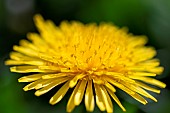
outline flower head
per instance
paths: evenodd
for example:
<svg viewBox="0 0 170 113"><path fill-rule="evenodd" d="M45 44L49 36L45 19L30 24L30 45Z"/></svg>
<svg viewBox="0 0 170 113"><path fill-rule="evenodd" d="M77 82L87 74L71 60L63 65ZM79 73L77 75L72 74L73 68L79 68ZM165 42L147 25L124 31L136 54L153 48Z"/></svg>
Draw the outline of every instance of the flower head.
<svg viewBox="0 0 170 113"><path fill-rule="evenodd" d="M125 109L115 94L116 90L115 87L121 89L135 99L143 104L147 104L147 100L144 97L157 101L153 96L149 94L146 90L151 91L156 93L160 93L160 90L147 85L150 84L161 88L165 88L165 84L153 78L153 77L162 73L163 69L160 65L159 60L155 58L156 52L153 47L146 47L147 38L144 36L135 36L131 34L128 34L126 29L120 29L112 24L102 23L98 25L94 24L87 24L85 25L79 22L69 22L65 21L61 23L59 27L55 26L53 22L48 20L46 22L40 15L36 15L34 19L40 34L32 33L28 33L28 40L21 40L19 46L13 46L14 51L10 54L10 59L6 61L6 65L15 65L9 69L13 72L24 73L31 73L31 75L19 78L18 82L32 82L23 88L26 91L36 89L35 95L39 96L49 91L58 85L63 84L62 86L50 100L50 104L56 104L61 100L70 88L74 88L67 104L67 112L71 112L74 108L80 104L84 98L86 110L91 112L94 110L95 102L101 111L113 112L113 107L111 97L118 104L123 111L125 111Z"/></svg>

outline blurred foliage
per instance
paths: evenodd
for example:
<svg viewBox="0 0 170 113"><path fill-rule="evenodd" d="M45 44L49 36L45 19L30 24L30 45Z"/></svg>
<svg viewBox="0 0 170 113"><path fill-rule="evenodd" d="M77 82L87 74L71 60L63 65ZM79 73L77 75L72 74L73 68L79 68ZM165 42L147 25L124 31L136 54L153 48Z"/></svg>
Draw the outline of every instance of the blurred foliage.
<svg viewBox="0 0 170 113"><path fill-rule="evenodd" d="M76 20L80 21L84 23L94 22L98 23L103 22L111 22L121 27L128 27L130 32L137 35L144 35L148 36L149 40L148 46L154 46L158 51L157 57L161 60L161 65L165 67L165 71L163 75L156 77L167 84L167 88L162 91L160 95L153 95L158 99L158 103L152 102L145 106L138 103L131 98L127 95L120 91L117 92L117 95L123 100L121 100L127 111L126 113L169 113L168 107L170 104L170 93L169 89L170 71L170 8L170 0L0 0L0 84L1 82L0 89L1 90L0 97L0 113L35 113L39 112L44 113L58 113L56 112L64 113L66 112L65 108L66 108L67 101L70 95L71 91L67 94L61 102L53 106L51 106L48 102L51 96L55 93L55 89L50 93L48 93L39 97L34 96L34 91L24 92L22 89L26 83L18 83L17 79L23 75L9 72L9 68L4 65L4 60L8 58L8 55L11 50L13 45L18 43L19 40L26 37L26 32L36 32L33 22L32 18L34 14L38 13L42 14L45 19L50 19L54 21L57 25L63 20ZM86 113L86 111L83 103L72 112L76 113ZM123 113L119 107L118 107L113 100L115 113ZM96 106L94 113L99 113L99 110Z"/></svg>

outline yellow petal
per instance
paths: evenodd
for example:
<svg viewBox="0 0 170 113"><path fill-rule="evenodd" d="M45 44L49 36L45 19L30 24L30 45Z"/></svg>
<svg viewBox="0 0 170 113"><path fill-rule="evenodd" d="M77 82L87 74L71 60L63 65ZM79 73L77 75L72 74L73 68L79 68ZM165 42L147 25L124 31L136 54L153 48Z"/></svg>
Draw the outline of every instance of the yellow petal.
<svg viewBox="0 0 170 113"><path fill-rule="evenodd" d="M158 59L150 59L152 60L148 60L143 62L138 63L138 65L142 66L151 67L155 67L160 65L160 63Z"/></svg>
<svg viewBox="0 0 170 113"><path fill-rule="evenodd" d="M34 50L38 50L38 49L35 45L24 39L22 40L20 40L19 44L24 47L26 47Z"/></svg>
<svg viewBox="0 0 170 113"><path fill-rule="evenodd" d="M106 110L108 113L112 113L113 111L113 107L112 102L104 86L102 85L101 84L100 88L103 99L103 100L105 104Z"/></svg>
<svg viewBox="0 0 170 113"><path fill-rule="evenodd" d="M86 110L90 112L92 112L94 109L95 103L94 102L94 98L92 86L92 80L89 80L88 83L86 90L85 97L85 102Z"/></svg>
<svg viewBox="0 0 170 113"><path fill-rule="evenodd" d="M101 111L105 111L106 108L104 102L102 98L103 98L101 93L102 93L98 85L96 84L94 84L96 95L96 103L97 105Z"/></svg>
<svg viewBox="0 0 170 113"><path fill-rule="evenodd" d="M53 81L49 84L47 84L44 88L42 84L42 86L43 88L39 90L36 91L35 94L36 96L40 96L40 95L44 94L49 91L53 88L62 83L68 80L68 78L58 78L58 79ZM38 89L39 89L40 88L35 88Z"/></svg>
<svg viewBox="0 0 170 113"><path fill-rule="evenodd" d="M55 66L51 65L53 66L48 65L50 66L46 65L41 65L43 66L38 66L39 69L44 70L49 70L53 71L60 72L60 67L59 66Z"/></svg>
<svg viewBox="0 0 170 113"><path fill-rule="evenodd" d="M142 36L138 37L136 35L136 37L129 39L128 47L133 47L140 46L146 44L147 40L147 37L146 36Z"/></svg>
<svg viewBox="0 0 170 113"><path fill-rule="evenodd" d="M68 112L72 112L76 105L74 103L74 99L80 85L80 81L78 81L78 82L70 97L68 101L66 111ZM69 82L69 84L70 84L70 83Z"/></svg>
<svg viewBox="0 0 170 113"><path fill-rule="evenodd" d="M32 74L34 75L24 76L18 79L19 82L31 82L36 80L41 79L42 75L45 75L43 74Z"/></svg>
<svg viewBox="0 0 170 113"><path fill-rule="evenodd" d="M75 105L79 105L81 102L83 98L84 93L87 81L86 80L82 80L79 82L81 82L77 92L76 92L74 100Z"/></svg>
<svg viewBox="0 0 170 113"><path fill-rule="evenodd" d="M20 53L16 52L12 52L10 54L10 58L13 60L15 60L19 61L23 58L21 57L25 57L24 55ZM26 57L27 58L28 58L30 57Z"/></svg>
<svg viewBox="0 0 170 113"><path fill-rule="evenodd" d="M131 95L135 94L135 93L126 87L121 83L119 83L115 80L111 78L105 77L106 80L115 86L122 90L126 92L128 92L128 94L133 94Z"/></svg>
<svg viewBox="0 0 170 113"><path fill-rule="evenodd" d="M77 81L85 76L84 74L77 74L79 75L75 75L75 77L71 80L69 85L71 88L75 86L77 83Z"/></svg>
<svg viewBox="0 0 170 113"><path fill-rule="evenodd" d="M36 33L28 33L27 36L28 39L32 41L34 45L42 51L43 50L47 50L48 47L49 49L49 47L45 41L43 40L41 36Z"/></svg>
<svg viewBox="0 0 170 113"><path fill-rule="evenodd" d="M45 22L43 18L40 14L36 14L34 17L34 21L37 27L40 31L44 29L43 28L47 27L45 26Z"/></svg>
<svg viewBox="0 0 170 113"><path fill-rule="evenodd" d="M123 111L127 111L126 110L121 103L117 97L112 90L111 90L107 88L107 90L111 96L120 107Z"/></svg>
<svg viewBox="0 0 170 113"><path fill-rule="evenodd" d="M36 51L26 47L17 46L13 46L13 48L14 50L26 55L32 57L38 57L38 52L36 52Z"/></svg>
<svg viewBox="0 0 170 113"><path fill-rule="evenodd" d="M27 85L23 88L25 92L26 91L27 91L35 88L38 84L42 84L42 83L47 81L45 80L39 79L41 80L38 80Z"/></svg>
<svg viewBox="0 0 170 113"><path fill-rule="evenodd" d="M69 81L65 83L57 92L50 100L49 103L53 105L59 102L65 95L69 88Z"/></svg>
<svg viewBox="0 0 170 113"><path fill-rule="evenodd" d="M130 77L133 79L140 80L144 82L149 83L149 84L157 86L161 88L165 88L166 86L166 84L162 82L152 78L146 77Z"/></svg>
<svg viewBox="0 0 170 113"><path fill-rule="evenodd" d="M162 67L156 67L154 68L149 69L146 71L150 72L155 73L159 75L163 72L164 68Z"/></svg>
<svg viewBox="0 0 170 113"><path fill-rule="evenodd" d="M130 94L130 96L131 96L138 101L145 105L146 104L148 103L143 97L136 93L133 95Z"/></svg>
<svg viewBox="0 0 170 113"><path fill-rule="evenodd" d="M156 103L157 101L153 96L148 93L143 89L139 87L134 85L133 83L133 85L127 84L125 85L129 86L127 87L133 91L138 93L142 95L155 101Z"/></svg>
<svg viewBox="0 0 170 113"><path fill-rule="evenodd" d="M15 66L10 68L11 72L24 73L37 72L56 72L53 70L47 70L39 69L39 67L37 66Z"/></svg>
<svg viewBox="0 0 170 113"><path fill-rule="evenodd" d="M132 72L131 74L130 72L128 76L156 76L156 74L155 73L151 73L141 72Z"/></svg>
<svg viewBox="0 0 170 113"><path fill-rule="evenodd" d="M33 88L37 90L47 86L55 81L54 79L54 81L50 80L45 80L42 82L37 84L37 85Z"/></svg>
<svg viewBox="0 0 170 113"><path fill-rule="evenodd" d="M39 65L43 65L46 63L40 60L33 61L35 60L33 58L32 61L28 61L26 60L24 61L20 60L22 61L12 60L8 60L4 63L7 65L24 65L25 64L39 66Z"/></svg>
<svg viewBox="0 0 170 113"><path fill-rule="evenodd" d="M29 61L33 60L33 61L37 60L41 60L39 58L33 57L28 56L18 52L11 52L10 54L10 58L13 60L19 61L23 61L24 60Z"/></svg>
<svg viewBox="0 0 170 113"><path fill-rule="evenodd" d="M110 83L106 82L105 81L105 86L111 90L112 92L116 92L116 90Z"/></svg>
<svg viewBox="0 0 170 113"><path fill-rule="evenodd" d="M116 79L128 82L129 83L134 83L136 82L132 79L123 75L115 75L111 76L113 75L108 75L108 77L115 79Z"/></svg>
<svg viewBox="0 0 170 113"><path fill-rule="evenodd" d="M141 82L137 81L136 80L136 84L141 87L145 89L156 93L160 93L160 90L153 88Z"/></svg>
<svg viewBox="0 0 170 113"><path fill-rule="evenodd" d="M117 87L124 91L135 99L142 103L142 104L146 104L147 102L145 99L135 92L121 84L125 84L126 82L119 83L107 77L105 77L106 80Z"/></svg>
<svg viewBox="0 0 170 113"><path fill-rule="evenodd" d="M42 76L42 79L52 79L66 76L70 76L72 74L64 73L58 73L56 74L47 74Z"/></svg>

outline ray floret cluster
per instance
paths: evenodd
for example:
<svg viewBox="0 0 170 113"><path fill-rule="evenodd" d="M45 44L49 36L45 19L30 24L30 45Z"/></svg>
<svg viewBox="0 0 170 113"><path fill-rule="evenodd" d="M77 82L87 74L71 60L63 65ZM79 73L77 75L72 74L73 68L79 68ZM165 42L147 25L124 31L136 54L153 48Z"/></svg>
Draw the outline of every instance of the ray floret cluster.
<svg viewBox="0 0 170 113"><path fill-rule="evenodd" d="M87 111L91 112L94 110L95 102L101 111L113 112L113 106L111 98L118 104L123 111L127 111L125 109L115 94L117 88L122 90L138 101L143 104L147 104L146 98L152 99L153 101L157 102L156 98L147 92L148 91L160 93L160 90L152 87L153 85L161 88L165 88L165 84L153 78L153 77L162 73L163 67L159 66L160 64L159 60L155 58L156 50L152 47L145 46L147 39L145 36L135 36L129 33L126 28L121 28L121 29L110 23L102 23L98 25L94 24L83 24L79 22L73 21L72 22L64 21L57 27L52 21L48 20L45 21L40 15L36 15L34 19L39 32L39 34L35 33L28 33L27 37L28 40L24 39L19 42L19 46L14 44L13 49L14 51L10 53L10 59L6 61L6 65L13 65L10 69L12 72L23 73L29 73L29 76L24 76L18 79L19 82L31 82L23 88L26 91L34 89L36 90L35 95L39 96L46 93L58 85L62 84L61 88L54 95L50 100L49 103L53 105L59 102L65 95L69 89L74 89L68 101L66 108L67 112L72 112L74 108L80 104L84 99L85 106Z"/></svg>

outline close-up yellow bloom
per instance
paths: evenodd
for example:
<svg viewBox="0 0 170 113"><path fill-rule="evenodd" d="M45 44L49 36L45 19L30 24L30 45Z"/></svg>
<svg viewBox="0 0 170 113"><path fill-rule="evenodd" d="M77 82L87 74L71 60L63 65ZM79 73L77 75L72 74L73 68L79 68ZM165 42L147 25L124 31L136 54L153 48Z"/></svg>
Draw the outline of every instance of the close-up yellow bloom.
<svg viewBox="0 0 170 113"><path fill-rule="evenodd" d="M143 104L148 104L146 98L151 99L157 103L157 99L147 92L147 90L156 93L160 93L160 89L156 89L154 86L165 88L165 84L153 78L157 75L160 75L163 71L163 67L159 66L160 64L159 60L155 58L156 50L152 47L145 46L147 39L145 36L135 36L129 33L126 28L119 28L110 23L90 24L84 24L75 21L71 22L63 21L58 27L50 20L45 21L40 15L36 15L34 19L39 32L39 34L35 33L28 33L27 40L24 39L20 41L19 46L16 45L12 46L14 51L10 53L10 59L6 61L6 65L14 65L9 69L13 72L22 73L30 73L30 75L21 77L17 80L20 82L32 82L24 87L24 91L35 89L36 90L35 95L39 96L48 92L58 85L62 84L62 86L50 100L49 103L53 105L61 101L69 89L74 89L68 101L66 108L67 112L72 112L74 108L80 104L84 99L85 106L87 111L91 112L94 110L95 102L101 111L113 112L113 108L112 99L118 104L123 111L127 111L125 109L115 94L117 88L122 90L138 101Z"/></svg>

